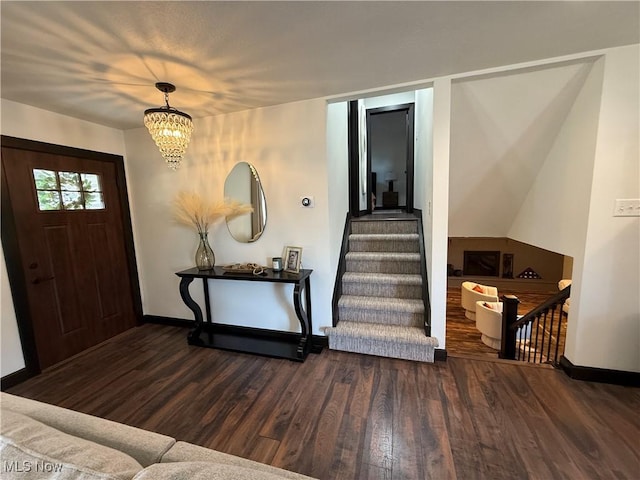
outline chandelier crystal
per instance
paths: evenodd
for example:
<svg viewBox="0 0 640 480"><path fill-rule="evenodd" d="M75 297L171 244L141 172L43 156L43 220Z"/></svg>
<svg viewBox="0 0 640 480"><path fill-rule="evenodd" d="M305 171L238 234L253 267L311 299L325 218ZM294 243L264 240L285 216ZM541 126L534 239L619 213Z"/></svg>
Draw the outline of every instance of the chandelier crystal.
<svg viewBox="0 0 640 480"><path fill-rule="evenodd" d="M193 129L193 124L191 116L174 108L169 106L168 94L176 90L174 85L168 83L160 82L156 84L156 88L165 94L165 106L158 108L152 108L145 110L144 117L144 123L168 165L172 170L176 170L180 165L185 152L190 140Z"/></svg>

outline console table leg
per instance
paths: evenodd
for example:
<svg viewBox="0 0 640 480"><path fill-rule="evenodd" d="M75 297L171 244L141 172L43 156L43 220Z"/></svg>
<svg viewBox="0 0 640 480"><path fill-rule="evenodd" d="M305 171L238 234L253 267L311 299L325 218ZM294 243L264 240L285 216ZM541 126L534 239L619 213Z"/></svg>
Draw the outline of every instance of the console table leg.
<svg viewBox="0 0 640 480"><path fill-rule="evenodd" d="M302 359L306 358L310 348L311 342L310 292L310 283L308 277L303 286L302 282L296 284L294 288L294 296L293 300L296 313L301 326L301 336L296 353L298 358ZM303 288L305 291L305 309L302 304L302 295L301 295Z"/></svg>
<svg viewBox="0 0 640 480"><path fill-rule="evenodd" d="M188 335L188 344L200 344L200 334L202 330L203 318L201 308L191 297L189 291L189 286L193 280L193 277L182 277L179 287L179 291L182 299L186 306L193 312L195 321L195 327Z"/></svg>

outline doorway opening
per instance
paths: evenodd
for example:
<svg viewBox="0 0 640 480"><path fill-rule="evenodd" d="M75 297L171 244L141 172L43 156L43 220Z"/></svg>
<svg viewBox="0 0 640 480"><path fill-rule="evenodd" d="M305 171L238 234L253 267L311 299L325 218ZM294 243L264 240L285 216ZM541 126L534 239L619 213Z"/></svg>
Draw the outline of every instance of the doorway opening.
<svg viewBox="0 0 640 480"><path fill-rule="evenodd" d="M366 120L368 145L367 152L367 170L370 180L370 188L368 192L372 210L399 210L411 213L413 206L413 167L414 163L413 152L413 104L368 109Z"/></svg>
<svg viewBox="0 0 640 480"><path fill-rule="evenodd" d="M349 178L350 214L355 217L375 213L405 212L411 214L414 208L414 103L395 104L368 108L363 100L349 102Z"/></svg>

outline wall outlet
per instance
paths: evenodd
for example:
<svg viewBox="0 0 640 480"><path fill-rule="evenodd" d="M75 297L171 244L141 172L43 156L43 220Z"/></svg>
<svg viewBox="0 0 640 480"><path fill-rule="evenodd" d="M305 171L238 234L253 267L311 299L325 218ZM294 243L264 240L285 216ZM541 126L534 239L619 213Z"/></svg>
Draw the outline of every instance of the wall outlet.
<svg viewBox="0 0 640 480"><path fill-rule="evenodd" d="M302 196L300 197L300 201L299 203L300 207L311 208L315 207L315 201L313 196Z"/></svg>
<svg viewBox="0 0 640 480"><path fill-rule="evenodd" d="M613 216L640 216L640 199L616 199L615 204L614 212Z"/></svg>

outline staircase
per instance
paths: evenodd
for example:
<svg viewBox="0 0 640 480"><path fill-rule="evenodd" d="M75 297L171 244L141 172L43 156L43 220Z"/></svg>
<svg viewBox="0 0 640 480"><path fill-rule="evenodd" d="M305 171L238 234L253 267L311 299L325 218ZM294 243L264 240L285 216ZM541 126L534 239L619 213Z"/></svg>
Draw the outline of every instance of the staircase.
<svg viewBox="0 0 640 480"><path fill-rule="evenodd" d="M377 215L351 221L345 235L349 238L343 249L343 274L337 277L337 308L334 308L334 326L325 328L331 349L395 358L427 362L433 362L435 349L438 345L437 339L426 335L429 330L425 305L428 307L422 243L418 218L407 216L399 218L375 219Z"/></svg>

